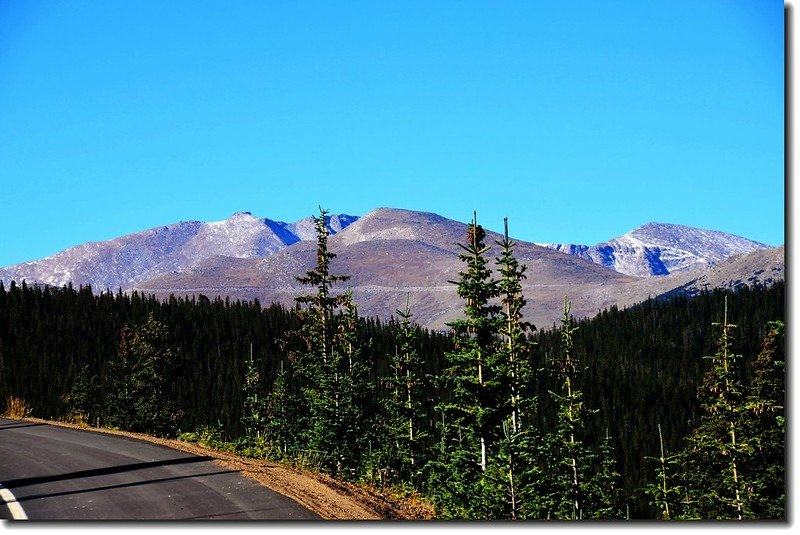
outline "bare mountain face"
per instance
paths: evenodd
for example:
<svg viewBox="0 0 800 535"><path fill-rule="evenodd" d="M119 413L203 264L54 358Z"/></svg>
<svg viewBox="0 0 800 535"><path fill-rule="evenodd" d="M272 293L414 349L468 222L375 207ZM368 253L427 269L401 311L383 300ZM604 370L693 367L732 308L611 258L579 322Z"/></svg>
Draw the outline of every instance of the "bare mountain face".
<svg viewBox="0 0 800 535"><path fill-rule="evenodd" d="M650 279L650 283L643 284L656 296L669 297L681 294L692 297L705 290L717 288L735 290L743 286L758 287L767 287L785 278L785 246L781 246L765 249L758 249L752 252L731 257L709 268L684 271L665 277Z"/></svg>
<svg viewBox="0 0 800 535"><path fill-rule="evenodd" d="M458 257L458 242L465 243L467 225L434 214L392 209L376 209L329 239L329 249L338 256L331 262L331 274L351 274L348 284L363 315L389 318L409 297L415 321L430 328L443 329L446 322L458 317L463 309L463 304L449 280L455 280L464 266ZM238 299L259 299L262 303L277 302L291 306L296 296L315 291L298 283L294 277L314 268L316 260L316 244L309 241L297 243L269 257L245 259L217 258L204 262L182 273L169 273L138 285L135 289L165 297L170 294L185 295L229 296ZM515 250L518 259L530 267L526 291L530 294L529 321L552 321L551 309L557 314L565 293L575 297L575 313L594 313L616 302L610 288L634 279L578 258L574 258L530 243L519 242ZM487 232L487 245L501 237L498 233ZM499 254L499 247L495 246L490 254ZM337 291L344 291L346 286L340 285Z"/></svg>
<svg viewBox="0 0 800 535"><path fill-rule="evenodd" d="M316 291L298 283L294 277L313 269L316 262L316 238L311 218L289 224L255 217L244 212L218 223L183 222L103 242L83 244L42 260L0 269L0 279L63 285L70 281L75 285L91 284L94 289L135 289L164 298L170 295L221 297L294 305L294 297ZM682 293L692 295L706 287L734 287L741 284L768 285L783 279L784 249L756 247L753 252L732 257L735 246L747 249L749 240L687 227L650 224L629 233L632 256L625 260L626 250L617 243L612 267L640 262L644 248L653 253L671 274L656 277L646 268L641 276L632 276L578 255L567 255L553 248L518 240L514 255L528 268L524 289L528 304L524 311L526 319L543 328L550 327L560 319L564 297L570 297L575 317L590 317L611 306L627 307L652 297ZM430 213L382 208L361 217L332 216L328 222L330 250L338 256L331 261L331 273L351 275L349 283L335 286L334 291L352 290L361 314L388 319L409 300L417 323L432 329L446 329L446 323L463 315L463 304L453 283L465 266L457 257L461 251L457 244L466 242L467 225ZM498 257L500 234L487 230L486 244L492 246L488 257ZM486 228L502 222L480 222Z"/></svg>
<svg viewBox="0 0 800 535"><path fill-rule="evenodd" d="M639 277L662 276L695 269L712 267L731 257L759 250L769 249L767 245L723 232L699 229L680 225L657 223L648 223L620 237L591 246L568 244L542 244L559 251L581 257L619 272Z"/></svg>
<svg viewBox="0 0 800 535"><path fill-rule="evenodd" d="M456 293L455 285L448 282L457 278L464 265L458 258L460 250L457 244L466 242L467 225L430 213L381 208L371 212L329 239L329 249L338 256L331 261L332 274L350 274L349 286L339 285L338 292L350 287L361 314L389 319L409 298L415 321L431 329L446 329L446 323L462 315L463 303ZM549 327L560 319L564 296L570 297L576 317L591 316L613 305L625 307L685 286L689 294L692 281L702 276L703 270L684 271L667 277L643 278L626 275L581 258L531 243L518 241L514 252L520 262L528 266L524 290L528 303L524 311L527 320L541 327ZM261 303L277 302L290 306L298 295L315 291L299 284L294 277L314 268L317 244L304 240L267 257L245 259L213 258L181 273L168 273L138 285L137 289L163 297L170 295L188 295L226 296L236 299L259 299ZM497 257L500 251L495 242L502 236L488 230L486 243L493 246L488 256ZM782 279L782 253L778 273Z"/></svg>
<svg viewBox="0 0 800 535"><path fill-rule="evenodd" d="M76 286L90 284L94 290L127 289L141 282L165 273L185 270L208 259L220 256L239 258L248 258L268 256L294 243L314 237L313 221L310 217L293 223L286 223L256 217L248 212L239 212L224 221L206 223L197 221L182 222L128 235L108 241L87 243L73 247L46 258L0 269L0 279L7 284L12 280L61 286L71 282ZM334 215L329 218L328 227L334 234L358 218L346 215Z"/></svg>

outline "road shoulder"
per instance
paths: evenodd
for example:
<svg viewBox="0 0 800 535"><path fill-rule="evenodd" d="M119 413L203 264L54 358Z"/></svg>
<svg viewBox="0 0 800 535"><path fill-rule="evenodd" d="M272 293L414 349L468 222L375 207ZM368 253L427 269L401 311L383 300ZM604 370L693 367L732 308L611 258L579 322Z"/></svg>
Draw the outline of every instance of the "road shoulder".
<svg viewBox="0 0 800 535"><path fill-rule="evenodd" d="M227 469L234 470L268 488L295 501L325 519L336 520L379 520L383 519L418 520L431 518L431 511L426 508L395 503L378 494L357 486L336 480L326 475L304 471L273 462L242 457L226 452L206 448L199 445L172 439L164 439L138 433L83 426L64 422L52 421L28 417L25 421L127 437L167 447L195 455L212 457L217 464Z"/></svg>

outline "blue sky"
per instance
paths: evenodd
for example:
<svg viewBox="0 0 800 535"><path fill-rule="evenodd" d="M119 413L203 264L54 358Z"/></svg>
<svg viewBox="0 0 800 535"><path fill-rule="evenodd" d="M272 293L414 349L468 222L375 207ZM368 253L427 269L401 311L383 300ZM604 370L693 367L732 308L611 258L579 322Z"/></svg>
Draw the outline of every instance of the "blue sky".
<svg viewBox="0 0 800 535"><path fill-rule="evenodd" d="M758 0L590 1L259 1L253 2L0 0L0 184L2 191L0 266L42 257L79 243L101 240L182 220L215 221L240 211L289 222L315 213L319 204L337 213L361 215L381 205L428 211L466 222L475 209L483 225L498 230L507 215L513 236L527 240L594 244L650 221L670 222L730 232L775 245L784 243L784 2Z"/></svg>

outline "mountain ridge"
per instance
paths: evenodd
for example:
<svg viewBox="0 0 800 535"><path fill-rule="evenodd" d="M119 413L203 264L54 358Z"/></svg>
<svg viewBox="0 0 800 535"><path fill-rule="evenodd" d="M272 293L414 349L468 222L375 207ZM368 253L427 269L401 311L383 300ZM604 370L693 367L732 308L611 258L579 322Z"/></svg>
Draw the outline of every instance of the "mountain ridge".
<svg viewBox="0 0 800 535"><path fill-rule="evenodd" d="M270 255L293 243L314 237L313 219L309 217L290 223L257 217L244 211L235 213L225 220L212 222L186 221L155 227L109 240L89 242L74 246L44 258L0 268L0 280L7 282L13 279L58 286L70 283L76 285L89 285L96 290L126 290L138 283L168 272L185 270L211 257L224 256L239 258L260 257ZM341 214L327 217L327 227L334 234L356 220L356 216Z"/></svg>
<svg viewBox="0 0 800 535"><path fill-rule="evenodd" d="M768 245L728 233L669 223L650 222L640 226L621 236L593 245L545 243L541 245L582 258L626 274L641 277L656 277L694 269L698 267L709 268L733 256L770 248Z"/></svg>
<svg viewBox="0 0 800 535"><path fill-rule="evenodd" d="M348 285L362 313L387 319L409 299L417 322L432 329L445 329L447 323L462 314L463 304L449 280L456 280L463 265L458 256L460 249L456 243L465 241L467 225L432 213L382 208L366 214L343 231L329 238L329 250L337 255L331 262L331 273L351 275ZM589 261L528 242L516 240L515 256L528 267L524 290L529 303L525 310L526 318L538 325L549 325L557 321L563 298L570 296L576 317L590 316L613 305L627 306L671 290L676 286L689 284L688 271L666 277L651 279L626 275ZM138 290L166 298L169 294L217 296L293 305L295 297L314 290L301 286L294 277L314 267L316 243L301 242L263 259L228 260L216 259L180 274L167 274L137 286ZM493 247L488 256L493 259L499 252L495 240L502 238L499 233L487 230L486 244ZM344 291L346 287L340 285L332 291Z"/></svg>

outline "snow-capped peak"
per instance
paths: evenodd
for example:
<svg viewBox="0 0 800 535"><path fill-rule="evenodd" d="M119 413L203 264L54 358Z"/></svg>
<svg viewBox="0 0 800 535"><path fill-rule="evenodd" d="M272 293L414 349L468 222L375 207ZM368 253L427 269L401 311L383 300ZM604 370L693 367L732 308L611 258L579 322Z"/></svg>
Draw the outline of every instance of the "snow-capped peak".
<svg viewBox="0 0 800 535"><path fill-rule="evenodd" d="M696 228L683 225L651 222L641 226L621 236L592 246L567 244L545 244L545 246L595 262L625 274L642 277L658 276L701 267L709 267L734 256L770 247L763 244L724 232Z"/></svg>

